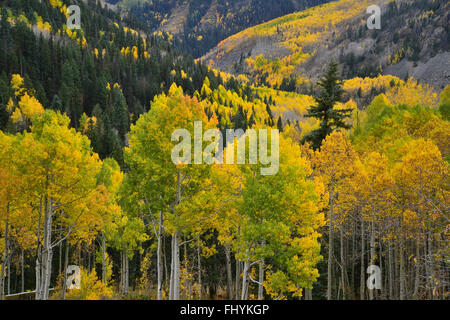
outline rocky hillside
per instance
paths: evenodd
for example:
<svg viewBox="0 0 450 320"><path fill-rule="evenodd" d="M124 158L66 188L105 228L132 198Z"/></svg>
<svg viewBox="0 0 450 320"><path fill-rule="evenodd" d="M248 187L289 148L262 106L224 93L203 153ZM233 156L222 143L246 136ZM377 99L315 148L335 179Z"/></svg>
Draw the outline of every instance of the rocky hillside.
<svg viewBox="0 0 450 320"><path fill-rule="evenodd" d="M129 10L142 21L146 23L150 31L165 31L174 34L183 50L197 57L201 56L219 43L223 39L247 28L284 15L330 1L330 0L231 0L225 1L215 0L109 0L107 2Z"/></svg>
<svg viewBox="0 0 450 320"><path fill-rule="evenodd" d="M340 0L291 14L248 29L226 39L202 58L212 66L231 73L244 74L262 84L286 90L297 90L322 73L324 66L332 59L339 61L343 67L343 76L347 78L373 76L380 74L391 74L404 78L412 76L421 81L431 84L439 91L450 82L449 28L450 4L446 0L378 1ZM381 30L369 30L366 25L366 21L369 16L366 12L367 7L375 3L379 4L382 9Z"/></svg>

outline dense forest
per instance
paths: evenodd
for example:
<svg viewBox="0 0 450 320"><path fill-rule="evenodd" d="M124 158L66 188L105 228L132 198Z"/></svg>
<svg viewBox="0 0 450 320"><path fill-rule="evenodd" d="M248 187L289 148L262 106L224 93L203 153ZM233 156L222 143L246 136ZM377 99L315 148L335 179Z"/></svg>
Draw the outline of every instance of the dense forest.
<svg viewBox="0 0 450 320"><path fill-rule="evenodd" d="M176 46L197 58L202 56L224 39L240 31L263 22L300 10L324 3L329 0L290 0L286 1L268 0L231 0L227 1L207 0L154 0L150 1L142 0L107 0L112 4L118 4L120 8L128 8L134 16L146 25L151 32L162 30L175 34Z"/></svg>
<svg viewBox="0 0 450 320"><path fill-rule="evenodd" d="M450 282L449 212L450 108L450 85L438 89L410 78L405 79L376 72L365 78L349 76L354 65L343 59L327 62L325 71L299 91L280 77L284 91L258 78L227 74L192 58L189 53L200 52L224 35L235 32L235 25L208 44L188 48L177 45L175 36L165 31L147 32L149 26L132 13L110 10L101 1L19 0L1 2L0 18L0 300L28 291L38 300L57 299L171 299L268 299L283 300L448 299ZM262 164L250 164L250 154L245 154L244 164L174 164L170 153L176 144L171 133L182 127L195 137L194 121L200 121L204 129L218 128L224 135L228 129L279 129L279 172L274 175L261 175ZM75 3L81 7L82 29L67 29L67 7ZM81 289L67 289L68 265L81 266ZM381 271L381 289L367 288L368 266L378 266ZM162 1L152 1L152 11L164 13ZM233 153L235 144L224 146ZM275 3L263 6L267 12Z"/></svg>

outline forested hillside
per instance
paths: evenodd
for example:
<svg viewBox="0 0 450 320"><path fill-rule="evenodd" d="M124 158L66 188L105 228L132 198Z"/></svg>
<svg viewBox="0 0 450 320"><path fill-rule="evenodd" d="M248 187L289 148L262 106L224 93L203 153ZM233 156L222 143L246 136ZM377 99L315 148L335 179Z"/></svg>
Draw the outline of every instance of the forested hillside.
<svg viewBox="0 0 450 320"><path fill-rule="evenodd" d="M430 84L440 91L449 81L450 56L449 52L449 19L450 7L448 1L440 0L420 1L363 1L341 0L279 18L243 31L223 41L213 50L201 59L210 65L235 74L245 74L255 81L276 88L290 88L301 90L308 85L311 79L315 80L331 58L341 62L344 78L375 76L379 74L391 74L406 80L410 75L416 79ZM366 25L367 18L366 9L372 4L378 4L382 7L381 30L369 30Z"/></svg>
<svg viewBox="0 0 450 320"><path fill-rule="evenodd" d="M24 87L47 108L64 112L71 118L71 125L78 130L84 130L92 141L94 149L102 157L113 157L122 164L122 151L130 125L143 113L149 109L149 103L155 95L168 91L173 82L181 85L187 94L192 95L197 91L201 92L206 77L209 89L216 90L221 85L236 92L246 100L252 101L253 97L234 79L226 79L202 64L194 62L193 58L183 54L170 46L168 34L149 35L140 31L145 27L129 16L122 18L112 11L104 9L91 0L86 4L80 0L83 30L73 32L65 26L65 4L61 1L44 1L40 3L30 0L6 2L1 11L0 60L1 71L0 78L0 129L14 131L16 126L9 120L7 108L8 103L13 94L9 86L12 74L20 74L24 79ZM229 109L227 116L232 119L237 112L238 104ZM87 118L96 122L95 128L88 129Z"/></svg>
<svg viewBox="0 0 450 320"><path fill-rule="evenodd" d="M139 20L145 23L151 32L162 30L175 35L178 45L184 51L196 57L200 57L227 37L247 28L283 15L324 3L330 0L289 0L285 1L271 0L232 0L226 1L208 0L108 0L109 3L116 4L120 7L129 9Z"/></svg>
<svg viewBox="0 0 450 320"><path fill-rule="evenodd" d="M155 18L154 33L136 16L96 0L6 0L0 5L0 301L28 291L37 300L58 299L91 300L108 299L197 300L207 299L278 300L314 299L361 300L447 300L450 292L449 237L450 84L445 77L426 83L428 79L383 74L385 67L421 63L448 52L448 4L443 1L409 1L383 7L390 30L369 31L359 22L369 1L342 0L298 12L239 33L221 43L203 62L181 51L173 34L158 29L162 22ZM250 151L231 163L209 165L195 158L218 156L209 143L223 141L219 136L197 138L199 130L219 129L223 139L229 129L269 129L270 151L258 142L260 163L254 164ZM353 61L341 51L359 41L383 42L398 30L398 36L385 51L368 51ZM181 150L188 163L177 163L172 156L179 140L173 135L181 129L195 142L193 150ZM80 30L67 29L68 5L79 4L82 13ZM181 2L147 1L152 11L166 18ZM372 60L385 55L405 46L404 55L393 62L371 70ZM247 146L246 138L232 136L233 143L225 144L222 156L235 158L235 147ZM66 271L70 265L80 266L80 289L70 287L73 275ZM368 287L369 269L379 267L381 287ZM276 12L277 4L265 1L260 15L251 10L248 15L265 20L264 12ZM261 174L276 154L279 160L276 175ZM395 16L411 17L410 28L394 27ZM231 18L227 33L244 26ZM443 73L450 71L446 64L440 64ZM205 64L221 67L222 72ZM199 139L202 151L195 146Z"/></svg>

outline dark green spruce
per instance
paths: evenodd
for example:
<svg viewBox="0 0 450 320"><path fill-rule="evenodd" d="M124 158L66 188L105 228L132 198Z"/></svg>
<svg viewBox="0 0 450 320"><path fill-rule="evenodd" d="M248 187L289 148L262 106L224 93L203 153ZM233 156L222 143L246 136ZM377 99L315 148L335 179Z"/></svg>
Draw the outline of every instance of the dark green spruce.
<svg viewBox="0 0 450 320"><path fill-rule="evenodd" d="M344 129L349 129L351 126L344 121L349 118L353 109L336 109L335 107L338 102L342 102L342 93L343 95L342 83L338 75L338 64L332 60L324 74L317 84L320 88L320 93L314 97L318 105L309 108L305 117L312 117L320 120L320 127L312 131L303 138L303 143L309 142L314 149L316 150L320 148L323 140L335 130Z"/></svg>

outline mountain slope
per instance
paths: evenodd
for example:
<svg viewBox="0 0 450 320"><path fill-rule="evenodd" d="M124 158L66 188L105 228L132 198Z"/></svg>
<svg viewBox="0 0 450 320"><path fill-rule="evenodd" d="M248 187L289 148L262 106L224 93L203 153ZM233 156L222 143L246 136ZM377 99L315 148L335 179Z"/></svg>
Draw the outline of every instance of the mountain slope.
<svg viewBox="0 0 450 320"><path fill-rule="evenodd" d="M440 90L449 80L449 3L444 0L420 1L368 1L340 0L279 18L243 31L223 41L201 59L211 66L236 74L244 73L254 80L277 88L287 86L299 88L310 79L316 79L330 59L338 60L343 66L343 75L348 78L359 76L374 76L383 72L405 77L415 74L419 80L428 81ZM368 30L366 26L366 8L377 2L382 8L381 30ZM405 65L397 72L393 66L399 62ZM434 71L432 76L426 71Z"/></svg>
<svg viewBox="0 0 450 320"><path fill-rule="evenodd" d="M0 7L0 130L15 132L15 125L11 121L9 105L12 94L10 83L14 75L20 75L26 88L44 107L64 112L70 117L72 126L81 131L85 130L91 139L95 151L102 157L114 157L121 163L122 148L127 142L126 135L130 126L140 115L148 110L150 103L157 94L167 93L174 83L191 97L205 87L204 82L208 83L208 90L215 90L222 86L224 91L231 90L243 103L249 100L244 88L235 79L225 79L218 73L171 46L166 36L151 35L141 31L146 28L134 18L99 5L95 1L69 0L46 0L41 2L32 1L30 7L26 1L2 3ZM71 4L80 5L82 16L80 30L71 30L66 27L66 8ZM237 103L235 108L223 108L232 119L237 110ZM94 128L84 128L87 116L95 123Z"/></svg>
<svg viewBox="0 0 450 320"><path fill-rule="evenodd" d="M108 0L108 2L128 9L142 21L146 23L151 31L161 30L177 35L183 50L195 56L199 57L215 46L222 40L229 36L247 28L283 15L324 3L331 0L230 0L226 1L212 0Z"/></svg>

